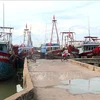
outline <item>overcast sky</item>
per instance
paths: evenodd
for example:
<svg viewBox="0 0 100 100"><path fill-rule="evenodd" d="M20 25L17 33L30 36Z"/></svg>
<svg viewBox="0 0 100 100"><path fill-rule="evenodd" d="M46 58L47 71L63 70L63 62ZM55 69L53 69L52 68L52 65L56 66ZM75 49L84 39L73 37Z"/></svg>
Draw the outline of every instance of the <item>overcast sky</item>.
<svg viewBox="0 0 100 100"><path fill-rule="evenodd" d="M46 0L42 1L42 0L40 1L3 1L5 2L0 1L0 26L4 25L3 24L3 15L2 17L3 11L3 2L5 5L5 26L9 26L14 27L13 36L13 44L19 44L23 42L23 31L25 27L26 23L27 23L29 29L30 25L32 28L32 37L33 45L36 46L40 46L41 43L48 42L50 41L50 37L52 29L52 17L54 14L57 20L57 26L60 39L61 39L61 35L60 32L65 31L73 31L77 34L75 34L75 39L78 40L83 40L84 38L85 35L86 37L89 33L88 32L88 16L89 18L90 29L90 33L92 36L96 36L100 37L100 1L78 1L80 0L74 1L44 1ZM56 38L55 35L54 38Z"/></svg>

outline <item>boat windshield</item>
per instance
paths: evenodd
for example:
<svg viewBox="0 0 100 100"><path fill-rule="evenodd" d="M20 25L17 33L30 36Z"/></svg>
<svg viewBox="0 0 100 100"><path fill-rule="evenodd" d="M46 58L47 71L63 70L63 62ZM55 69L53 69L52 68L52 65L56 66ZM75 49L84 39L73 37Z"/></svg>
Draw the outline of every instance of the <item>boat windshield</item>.
<svg viewBox="0 0 100 100"><path fill-rule="evenodd" d="M0 44L0 51L7 53L7 45L5 44Z"/></svg>

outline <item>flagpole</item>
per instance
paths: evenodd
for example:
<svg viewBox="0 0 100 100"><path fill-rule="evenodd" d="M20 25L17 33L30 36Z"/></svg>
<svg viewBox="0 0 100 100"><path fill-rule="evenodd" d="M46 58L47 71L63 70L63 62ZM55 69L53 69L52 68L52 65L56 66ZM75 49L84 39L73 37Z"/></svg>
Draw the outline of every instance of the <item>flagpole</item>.
<svg viewBox="0 0 100 100"><path fill-rule="evenodd" d="M5 22L5 16L4 9L5 11L4 6L4 2L3 5L3 30L2 30L4 34L4 30ZM5 39L5 36L3 36L3 39ZM7 38L8 38L8 37L7 36Z"/></svg>
<svg viewBox="0 0 100 100"><path fill-rule="evenodd" d="M89 16L88 17L88 29L89 39L90 41L90 27Z"/></svg>

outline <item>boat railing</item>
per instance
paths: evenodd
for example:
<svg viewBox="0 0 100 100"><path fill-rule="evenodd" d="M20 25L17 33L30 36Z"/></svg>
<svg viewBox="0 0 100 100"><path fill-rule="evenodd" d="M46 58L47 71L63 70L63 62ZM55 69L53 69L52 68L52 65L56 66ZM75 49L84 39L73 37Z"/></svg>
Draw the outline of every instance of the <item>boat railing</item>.
<svg viewBox="0 0 100 100"><path fill-rule="evenodd" d="M96 41L93 42L87 41L82 44L99 44L100 42L94 42Z"/></svg>

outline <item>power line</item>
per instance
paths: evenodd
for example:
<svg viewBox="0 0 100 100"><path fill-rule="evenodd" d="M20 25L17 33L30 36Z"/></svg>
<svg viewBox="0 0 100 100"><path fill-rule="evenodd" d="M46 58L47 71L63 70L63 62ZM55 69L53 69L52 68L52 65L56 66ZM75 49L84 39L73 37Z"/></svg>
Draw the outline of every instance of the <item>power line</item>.
<svg viewBox="0 0 100 100"><path fill-rule="evenodd" d="M24 36L22 35L18 36L13 36L17 38L14 38L12 40L18 39L18 38Z"/></svg>

